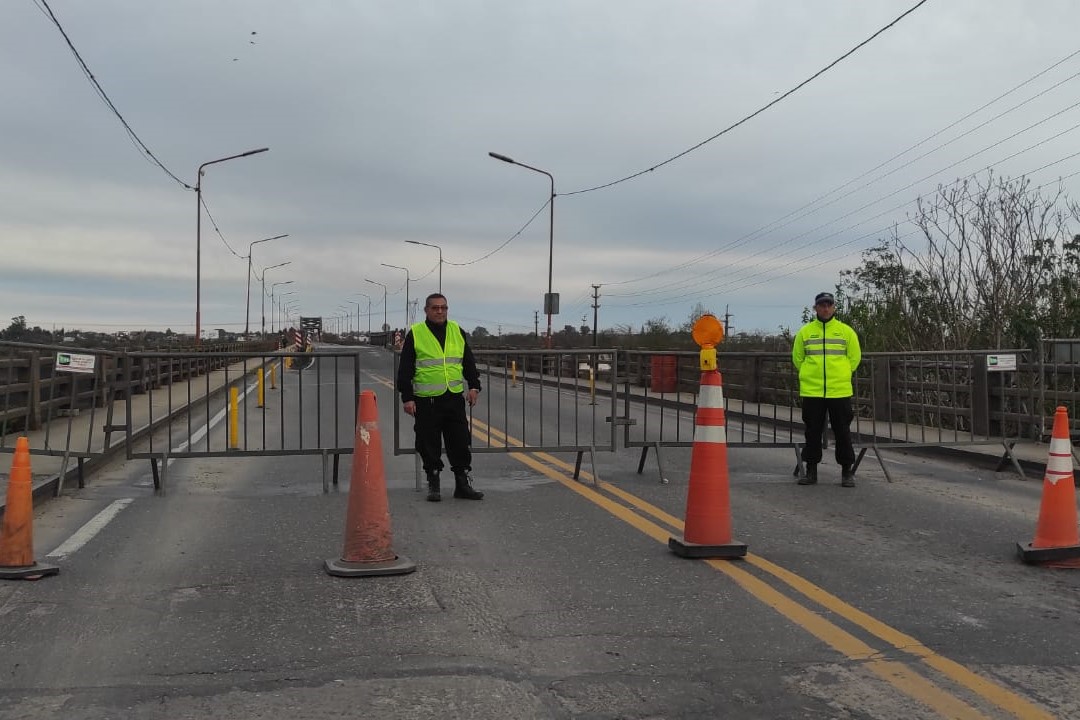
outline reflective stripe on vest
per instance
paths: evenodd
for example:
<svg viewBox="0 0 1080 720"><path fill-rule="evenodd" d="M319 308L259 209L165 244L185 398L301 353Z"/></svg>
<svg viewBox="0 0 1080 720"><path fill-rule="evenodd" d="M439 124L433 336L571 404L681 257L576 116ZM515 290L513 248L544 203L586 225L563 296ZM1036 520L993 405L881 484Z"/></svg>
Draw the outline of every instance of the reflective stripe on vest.
<svg viewBox="0 0 1080 720"><path fill-rule="evenodd" d="M425 322L414 324L411 328L417 358L413 381L413 393L419 397L434 397L447 392L462 393L465 388L463 373L464 337L457 323L448 320L446 332L445 347L441 345Z"/></svg>

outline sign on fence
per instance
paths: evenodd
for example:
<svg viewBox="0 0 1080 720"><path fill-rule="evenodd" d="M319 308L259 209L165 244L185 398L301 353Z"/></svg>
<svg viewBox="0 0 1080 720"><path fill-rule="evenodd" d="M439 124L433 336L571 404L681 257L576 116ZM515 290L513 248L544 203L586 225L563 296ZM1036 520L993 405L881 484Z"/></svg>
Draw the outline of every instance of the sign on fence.
<svg viewBox="0 0 1080 720"><path fill-rule="evenodd" d="M1017 356L1014 354L1005 354L1001 355L987 355L987 371L994 372L1013 371L1017 370Z"/></svg>
<svg viewBox="0 0 1080 720"><path fill-rule="evenodd" d="M89 374L94 373L95 363L95 355L91 354L82 354L58 352L56 356L56 370L65 372Z"/></svg>

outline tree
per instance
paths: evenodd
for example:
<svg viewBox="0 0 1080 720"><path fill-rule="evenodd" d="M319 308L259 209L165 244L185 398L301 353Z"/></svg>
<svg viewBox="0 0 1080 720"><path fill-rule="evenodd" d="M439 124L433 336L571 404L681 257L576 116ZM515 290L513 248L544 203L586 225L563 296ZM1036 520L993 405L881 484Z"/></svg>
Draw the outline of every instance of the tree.
<svg viewBox="0 0 1080 720"><path fill-rule="evenodd" d="M876 350L908 350L1034 347L1040 337L1074 336L1080 328L1080 236L1069 236L1067 221L1080 219L1080 207L1066 198L1062 189L1045 195L1025 178L1015 180L996 178L990 173L983 182L970 179L939 188L933 196L918 199L910 223L916 227L915 240L895 226L888 237L863 254L863 264L855 270L842 272L843 315L864 337L864 346Z"/></svg>
<svg viewBox="0 0 1080 720"><path fill-rule="evenodd" d="M478 326L473 330L472 337L480 339L486 338L490 336L490 332L486 328L482 326Z"/></svg>
<svg viewBox="0 0 1080 720"><path fill-rule="evenodd" d="M12 318L12 321L8 328L0 333L0 339L11 341L18 341L24 339L28 332L25 316L20 315Z"/></svg>

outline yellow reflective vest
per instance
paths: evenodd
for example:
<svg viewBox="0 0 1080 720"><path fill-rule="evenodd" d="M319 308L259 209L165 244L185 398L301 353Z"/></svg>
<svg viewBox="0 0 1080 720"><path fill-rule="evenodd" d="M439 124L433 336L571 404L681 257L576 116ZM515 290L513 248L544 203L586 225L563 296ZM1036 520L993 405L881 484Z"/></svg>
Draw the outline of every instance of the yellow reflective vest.
<svg viewBox="0 0 1080 720"><path fill-rule="evenodd" d="M416 367L413 379L413 392L418 397L432 397L441 395L446 392L463 393L465 386L463 371L463 362L465 347L465 340L458 324L453 321L447 321L445 344L441 347L439 342L425 322L416 323L410 327L416 352Z"/></svg>
<svg viewBox="0 0 1080 720"><path fill-rule="evenodd" d="M852 328L834 317L825 323L816 318L802 327L795 336L792 348L792 361L798 372L801 397L834 398L852 397L853 393L852 377L861 360L861 350L857 334Z"/></svg>

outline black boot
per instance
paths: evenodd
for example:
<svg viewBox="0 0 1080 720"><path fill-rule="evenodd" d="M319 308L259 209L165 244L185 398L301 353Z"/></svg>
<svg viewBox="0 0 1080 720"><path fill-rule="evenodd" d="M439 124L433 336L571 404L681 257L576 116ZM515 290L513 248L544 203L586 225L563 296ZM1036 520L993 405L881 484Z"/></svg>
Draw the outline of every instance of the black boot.
<svg viewBox="0 0 1080 720"><path fill-rule="evenodd" d="M806 474L804 477L800 477L797 482L798 485L810 485L818 483L817 467L817 463L812 463L806 462Z"/></svg>
<svg viewBox="0 0 1080 720"><path fill-rule="evenodd" d="M841 483L842 487L855 487L855 480L854 471L851 465L844 465L842 468L842 478Z"/></svg>
<svg viewBox="0 0 1080 720"><path fill-rule="evenodd" d="M473 489L471 485L471 478L467 472L459 472L455 474L455 489L453 497L457 499L462 499L479 500L483 498L484 493Z"/></svg>
<svg viewBox="0 0 1080 720"><path fill-rule="evenodd" d="M427 476L428 488L427 501L432 502L437 502L441 501L440 478L438 474L430 474Z"/></svg>

